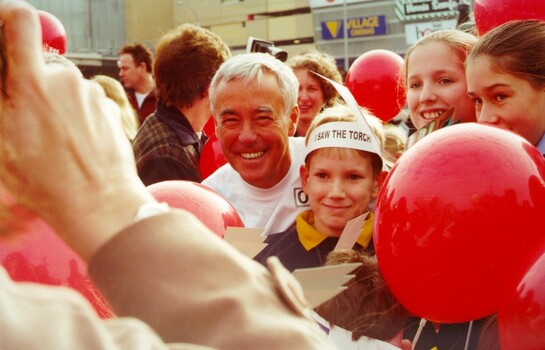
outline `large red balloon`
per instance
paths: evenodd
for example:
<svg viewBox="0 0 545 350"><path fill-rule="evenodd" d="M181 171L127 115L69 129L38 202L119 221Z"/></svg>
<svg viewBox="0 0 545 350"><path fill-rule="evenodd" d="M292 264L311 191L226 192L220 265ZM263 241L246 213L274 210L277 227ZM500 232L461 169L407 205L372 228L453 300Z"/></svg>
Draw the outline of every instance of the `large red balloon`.
<svg viewBox="0 0 545 350"><path fill-rule="evenodd" d="M510 20L529 19L538 19L545 20L545 1L541 0L474 0L474 12L475 24L479 35L483 35L490 30Z"/></svg>
<svg viewBox="0 0 545 350"><path fill-rule="evenodd" d="M498 327L501 345L502 350L535 349L545 349L545 254L543 254L525 274L518 285L514 293L510 298L506 298L502 303L498 313Z"/></svg>
<svg viewBox="0 0 545 350"><path fill-rule="evenodd" d="M443 128L425 137L403 154L391 170L379 195L375 213L374 240L378 262L385 279L394 294L405 307L418 316L437 322L454 323L477 319L496 312L503 288L512 288L519 280L523 272L529 250L542 238L545 225L545 161L539 151L518 135L492 126L473 123L464 123Z"/></svg>
<svg viewBox="0 0 545 350"><path fill-rule="evenodd" d="M66 53L67 47L67 37L65 29L61 21L56 17L50 13L46 12L47 11L38 10L38 14L40 19L42 32L42 41L44 50L49 52L50 51L63 55Z"/></svg>
<svg viewBox="0 0 545 350"><path fill-rule="evenodd" d="M61 240L47 223L18 207L14 206L11 213L16 217L7 225L18 225L17 218L26 220L25 226L21 226L23 231L0 239L0 261L10 276L14 281L29 282L70 287L79 292L88 299L100 316L104 318L113 316L113 313L104 298L88 277L86 263ZM2 220L1 224L5 225L6 221Z"/></svg>
<svg viewBox="0 0 545 350"><path fill-rule="evenodd" d="M219 140L215 134L212 134L205 143L202 150L199 162L199 166L202 180L206 179L210 175L214 172L220 167L227 163L222 151L221 144Z"/></svg>
<svg viewBox="0 0 545 350"><path fill-rule="evenodd" d="M400 71L403 66L404 60L397 54L387 50L378 49L369 51L358 57L349 68L346 78L346 86L351 91L359 105L367 108L376 116L384 122L388 122L398 114L405 103L405 94L399 83Z"/></svg>
<svg viewBox="0 0 545 350"><path fill-rule="evenodd" d="M179 180L173 180L156 183L148 186L147 188L158 201L167 203L172 207L184 209L192 213L206 225L212 231L222 238L227 227L243 227L243 223L233 206L219 194L213 190L205 186L195 182Z"/></svg>

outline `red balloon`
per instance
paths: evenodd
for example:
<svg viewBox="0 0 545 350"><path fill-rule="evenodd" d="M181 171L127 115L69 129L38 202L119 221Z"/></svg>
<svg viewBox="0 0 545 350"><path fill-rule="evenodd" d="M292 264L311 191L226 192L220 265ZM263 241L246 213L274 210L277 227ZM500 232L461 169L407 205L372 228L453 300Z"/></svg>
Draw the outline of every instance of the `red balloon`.
<svg viewBox="0 0 545 350"><path fill-rule="evenodd" d="M541 0L474 0L474 12L475 24L479 35L483 35L490 30L502 24L511 20L538 19L545 20L545 1Z"/></svg>
<svg viewBox="0 0 545 350"><path fill-rule="evenodd" d="M443 128L428 135L405 152L391 170L379 195L375 212L374 240L378 262L385 279L394 294L403 305L414 314L432 321L444 323L459 323L483 317L497 312L502 290L508 290L518 283L524 271L528 250L541 240L545 226L545 160L538 150L517 134L492 126L474 123L464 123Z"/></svg>
<svg viewBox="0 0 545 350"><path fill-rule="evenodd" d="M51 51L63 55L66 53L67 47L67 37L65 29L62 23L58 18L51 14L46 11L38 10L41 25L42 33L42 40L44 51L51 52Z"/></svg>
<svg viewBox="0 0 545 350"><path fill-rule="evenodd" d="M93 306L101 318L108 318L114 315L104 298L88 277L86 263L61 240L47 223L18 207L12 207L12 213L17 217L26 221L25 226L21 226L23 231L0 240L0 261L10 276L14 281L29 282L70 287L81 293ZM9 225L19 225L15 217ZM2 220L2 224L7 223Z"/></svg>
<svg viewBox="0 0 545 350"><path fill-rule="evenodd" d="M210 137L210 136L215 135L215 125L214 118L212 115L208 120L203 129L204 134Z"/></svg>
<svg viewBox="0 0 545 350"><path fill-rule="evenodd" d="M498 312L498 328L502 350L535 349L545 349L545 254L543 254L526 273L521 280L512 296L504 300Z"/></svg>
<svg viewBox="0 0 545 350"><path fill-rule="evenodd" d="M202 150L199 162L200 171L202 180L206 179L210 175L220 167L227 163L222 151L221 144L219 140L215 134L212 134L205 143Z"/></svg>
<svg viewBox="0 0 545 350"><path fill-rule="evenodd" d="M346 86L351 91L359 105L367 108L377 117L383 121L388 122L398 114L405 103L405 94L399 83L400 71L403 66L404 60L397 54L387 50L378 49L369 51L358 57L349 68L346 78Z"/></svg>
<svg viewBox="0 0 545 350"><path fill-rule="evenodd" d="M228 227L244 227L241 219L232 205L219 194L213 190L201 184L192 181L176 180L158 182L147 187L157 201L168 203L172 207L184 209L192 213L210 229L220 237L223 238L225 231Z"/></svg>

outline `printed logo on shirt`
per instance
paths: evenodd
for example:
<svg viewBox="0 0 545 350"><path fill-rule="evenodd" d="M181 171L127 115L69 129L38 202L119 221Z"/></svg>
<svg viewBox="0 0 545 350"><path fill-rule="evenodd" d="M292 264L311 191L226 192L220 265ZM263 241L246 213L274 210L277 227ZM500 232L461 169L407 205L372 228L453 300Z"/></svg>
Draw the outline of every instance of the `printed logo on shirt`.
<svg viewBox="0 0 545 350"><path fill-rule="evenodd" d="M309 206L308 201L308 197L304 192L302 188L303 187L297 187L295 188L294 189L294 201L295 205L297 208L302 207L307 207Z"/></svg>

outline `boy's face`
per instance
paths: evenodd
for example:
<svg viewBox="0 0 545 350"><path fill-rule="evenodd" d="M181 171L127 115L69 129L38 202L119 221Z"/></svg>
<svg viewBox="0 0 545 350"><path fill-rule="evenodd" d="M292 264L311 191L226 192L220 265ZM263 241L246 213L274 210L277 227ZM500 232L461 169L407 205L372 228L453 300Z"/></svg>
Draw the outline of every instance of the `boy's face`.
<svg viewBox="0 0 545 350"><path fill-rule="evenodd" d="M336 237L340 236L347 222L352 219L368 211L369 203L378 196L379 184L373 173L372 158L370 154L348 148L344 154L332 156L317 150L312 153L308 168L302 164L300 171L303 189L309 199L309 204L315 216L314 227L322 233Z"/></svg>
<svg viewBox="0 0 545 350"><path fill-rule="evenodd" d="M527 139L531 144L536 145L545 131L545 119L543 115L545 108L545 88L535 88L526 80L510 74L501 72L496 69L488 56L482 55L468 61L467 70L468 93L475 103L478 123L490 123L515 132Z"/></svg>

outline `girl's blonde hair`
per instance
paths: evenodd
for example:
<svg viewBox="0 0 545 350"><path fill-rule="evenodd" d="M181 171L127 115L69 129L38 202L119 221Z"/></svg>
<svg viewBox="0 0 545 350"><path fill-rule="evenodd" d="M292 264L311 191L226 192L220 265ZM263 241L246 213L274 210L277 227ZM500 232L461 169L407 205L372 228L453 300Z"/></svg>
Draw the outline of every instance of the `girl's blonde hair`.
<svg viewBox="0 0 545 350"><path fill-rule="evenodd" d="M120 82L113 78L105 75L95 75L90 79L101 85L107 97L113 100L119 107L121 111L121 120L123 129L130 142L134 139L139 128L138 116L130 103L123 87Z"/></svg>
<svg viewBox="0 0 545 350"><path fill-rule="evenodd" d="M460 30L452 29L445 29L436 31L422 37L415 42L406 52L404 60L404 65L402 73L400 76L403 77L401 83L406 90L406 84L409 67L409 59L413 51L417 48L433 42L438 42L447 44L451 48L458 54L456 58L460 60L460 64L463 66L469 52L476 43L478 39L475 35Z"/></svg>

